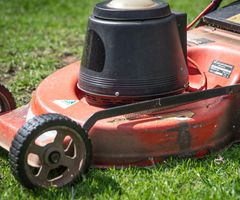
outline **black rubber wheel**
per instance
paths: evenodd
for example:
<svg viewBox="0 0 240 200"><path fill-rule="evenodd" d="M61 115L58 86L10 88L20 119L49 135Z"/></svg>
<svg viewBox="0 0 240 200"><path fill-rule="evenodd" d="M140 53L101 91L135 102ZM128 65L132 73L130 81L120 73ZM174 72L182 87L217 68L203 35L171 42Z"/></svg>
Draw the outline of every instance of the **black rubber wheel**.
<svg viewBox="0 0 240 200"><path fill-rule="evenodd" d="M28 121L18 132L13 141L10 149L9 158L11 169L16 179L24 186L28 188L41 187L47 188L50 187L62 187L73 183L87 173L91 163L91 153L92 149L91 142L84 130L75 122L64 116L56 114L48 114L46 115L38 116Z"/></svg>
<svg viewBox="0 0 240 200"><path fill-rule="evenodd" d="M2 113L10 111L16 108L16 104L14 99L11 93L4 85L0 84L0 114L2 114Z"/></svg>

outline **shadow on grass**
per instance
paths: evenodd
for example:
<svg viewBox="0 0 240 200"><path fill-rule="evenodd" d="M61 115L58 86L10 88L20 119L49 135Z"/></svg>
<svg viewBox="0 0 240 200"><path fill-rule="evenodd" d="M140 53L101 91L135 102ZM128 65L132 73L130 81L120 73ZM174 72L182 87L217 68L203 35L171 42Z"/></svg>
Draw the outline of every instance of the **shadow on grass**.
<svg viewBox="0 0 240 200"><path fill-rule="evenodd" d="M48 197L60 197L63 199L71 199L88 198L92 198L97 195L101 195L105 193L112 194L121 194L121 190L122 190L118 183L111 177L109 176L104 172L106 170L90 170L89 174L82 181L80 180L74 184L75 185L65 187L60 189L53 188L49 189L45 189L37 188L33 190L26 189L19 185L19 182L16 186L14 182L14 186L18 191L20 196L18 197L21 197L21 195L26 196L26 195L33 198L48 199L50 198ZM0 149L0 156L4 163L5 167L9 167L7 163L8 163L8 152L2 149ZM6 183L6 184L10 184L9 183L6 178L6 180L2 180L7 182ZM12 180L10 179L12 179L17 182L13 177L7 179ZM6 175L11 175L8 173L10 173L8 169L7 168L8 174ZM3 187L7 187L5 184L2 184L6 186ZM2 179L1 177L0 175L0 179Z"/></svg>
<svg viewBox="0 0 240 200"><path fill-rule="evenodd" d="M60 197L64 199L77 199L84 198L91 199L95 197L97 195L103 195L104 193L113 194L117 194L115 193L121 194L121 188L117 182L103 172L103 170L91 170L85 180L81 181L80 181L71 187L66 187L59 189L44 189L26 190L27 194L28 192L30 196L37 198L35 197L39 197L42 199L48 199L48 198L53 196L58 197Z"/></svg>
<svg viewBox="0 0 240 200"><path fill-rule="evenodd" d="M4 150L5 149L0 148L0 157L3 159L8 160L8 151Z"/></svg>
<svg viewBox="0 0 240 200"><path fill-rule="evenodd" d="M175 168L180 165L184 166L191 170L192 169L199 167L205 168L207 170L210 166L214 168L216 168L219 166L225 166L229 164L230 163L235 163L240 164L240 146L239 144L235 144L230 147L226 148L215 153L212 153L201 158L170 158L167 160L162 164L161 163L157 164L158 167L163 169L167 169L172 170L170 169Z"/></svg>
<svg viewBox="0 0 240 200"><path fill-rule="evenodd" d="M231 163L235 163L239 165L240 165L240 144L235 144L218 152L212 153L201 158L187 157L183 158L179 157L170 157L162 162L161 163L157 163L156 166L143 168L132 167L135 169L144 173L145 172L150 174L154 172L154 170L166 171L170 171L179 167L188 169L190 170L201 167L202 168L208 170L210 166L214 168L223 167L228 165Z"/></svg>
<svg viewBox="0 0 240 200"><path fill-rule="evenodd" d="M34 198L47 199L57 197L63 199L76 199L83 198L92 199L97 196L104 196L104 194L111 196L116 194L120 195L124 192L120 185L109 173L104 170L90 170L90 172L84 180L78 182L74 186L70 187L71 186L60 189L41 189L29 190L22 187L18 185L14 188L19 188L19 192L23 192L22 195L25 196L29 196L30 198ZM202 167L204 173L209 170L212 170L213 172L221 166L223 171L227 165L232 162L235 163L240 164L240 145L233 145L233 147L224 150L218 153L215 153L200 159L190 159L170 158L162 163L156 165L156 167L150 168L133 168L133 171L123 170L123 173L130 174L134 174L135 170L141 174L146 174L150 175L156 171L161 171L164 173L171 170L176 169L180 166L179 173L181 173L181 169L188 170L193 170ZM0 150L0 155L3 160L8 160L8 154L6 151ZM204 181L205 179L204 174L202 174ZM219 156L223 159L218 160Z"/></svg>

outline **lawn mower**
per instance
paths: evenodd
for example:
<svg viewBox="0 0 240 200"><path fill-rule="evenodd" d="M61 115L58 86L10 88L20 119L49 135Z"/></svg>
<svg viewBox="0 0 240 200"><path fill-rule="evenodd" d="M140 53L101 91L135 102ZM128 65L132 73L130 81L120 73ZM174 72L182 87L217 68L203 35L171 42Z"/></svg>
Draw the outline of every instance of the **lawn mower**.
<svg viewBox="0 0 240 200"><path fill-rule="evenodd" d="M113 0L98 3L89 19L82 61L71 64L57 71L42 81L35 91L29 104L17 109L13 96L2 84L0 88L0 146L9 151L9 158L11 169L17 180L27 188L40 187L60 187L71 184L86 174L90 167L100 168L137 166L142 167L152 166L170 157L200 157L227 147L240 140L240 70L239 66L240 48L240 0L219 9L221 1L215 0L187 27L187 15L183 13L172 11L168 3L158 0Z"/></svg>

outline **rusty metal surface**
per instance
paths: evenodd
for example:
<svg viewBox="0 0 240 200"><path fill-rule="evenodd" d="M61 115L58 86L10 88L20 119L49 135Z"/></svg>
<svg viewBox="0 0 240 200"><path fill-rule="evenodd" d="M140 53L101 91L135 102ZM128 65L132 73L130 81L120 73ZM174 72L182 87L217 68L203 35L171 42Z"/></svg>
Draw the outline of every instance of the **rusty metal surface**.
<svg viewBox="0 0 240 200"><path fill-rule="evenodd" d="M5 149L9 151L12 141L15 136L17 132L23 125L25 123L28 110L28 105L22 107L8 113L0 116L0 146Z"/></svg>
<svg viewBox="0 0 240 200"><path fill-rule="evenodd" d="M240 97L237 95L226 95L223 96L184 105L169 109L147 113L143 113L137 116L120 116L102 120L96 123L89 133L91 139L93 144L93 165L96 167L109 167L114 166L119 167L132 165L135 166L150 166L170 156L177 156L184 157L193 156L198 157L214 151L217 151L240 140L240 124L239 120L240 114ZM240 36L216 29L213 30L207 27L201 27L189 33L189 38L194 39L205 37L211 41L200 44L189 43L188 56L199 65L199 70L207 76L207 89L232 85L239 83L240 79L239 59L240 55ZM59 113L69 117L83 125L88 118L94 113L102 110L102 108L95 107L88 105L84 96L77 88L77 84L78 72L80 63L76 62L56 72L43 81L37 89L31 102L28 112L28 116L40 115L47 113ZM12 140L18 129L26 121L27 106L6 115L0 116L0 145L8 150ZM209 72L209 69L215 60L234 66L233 70L228 79ZM60 106L55 103L55 100L72 100L74 104L66 108ZM197 73L190 74L190 81L199 81L195 77ZM56 87L61 81L61 88Z"/></svg>

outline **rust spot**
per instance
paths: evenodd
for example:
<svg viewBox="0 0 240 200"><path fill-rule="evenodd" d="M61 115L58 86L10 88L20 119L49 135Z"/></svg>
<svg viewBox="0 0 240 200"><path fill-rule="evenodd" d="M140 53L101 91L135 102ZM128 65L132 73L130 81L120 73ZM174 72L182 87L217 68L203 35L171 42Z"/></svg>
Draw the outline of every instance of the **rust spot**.
<svg viewBox="0 0 240 200"><path fill-rule="evenodd" d="M193 117L195 114L194 112L187 110L185 111L177 112L161 114L162 113L151 113L147 114L143 113L139 113L139 114L133 117L131 116L124 116L110 120L109 119L108 123L119 123L129 121L135 121L133 120L143 119L152 118L153 120L157 120L161 121L166 120L177 120L182 121L187 120Z"/></svg>
<svg viewBox="0 0 240 200"><path fill-rule="evenodd" d="M189 129L189 125L186 123L182 123L178 128L178 140L179 146L181 150L186 150L190 148L191 144L191 135Z"/></svg>
<svg viewBox="0 0 240 200"><path fill-rule="evenodd" d="M172 129L168 129L168 132L177 132L178 134L178 143L181 150L188 150L191 146L191 138L190 127L188 123L180 123L176 128Z"/></svg>

